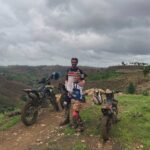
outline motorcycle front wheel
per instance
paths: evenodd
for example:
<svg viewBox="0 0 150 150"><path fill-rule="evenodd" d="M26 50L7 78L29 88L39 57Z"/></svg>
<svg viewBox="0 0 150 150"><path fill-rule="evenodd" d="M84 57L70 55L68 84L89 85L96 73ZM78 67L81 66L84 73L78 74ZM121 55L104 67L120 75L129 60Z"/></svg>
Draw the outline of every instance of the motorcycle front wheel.
<svg viewBox="0 0 150 150"><path fill-rule="evenodd" d="M26 103L22 110L21 115L21 121L27 126L29 126L35 123L37 119L38 115L38 108L37 107L33 105L32 101L30 101Z"/></svg>
<svg viewBox="0 0 150 150"><path fill-rule="evenodd" d="M109 132L111 128L111 118L110 120L109 116L103 116L101 122L101 127L102 137L104 141L107 141L109 138Z"/></svg>

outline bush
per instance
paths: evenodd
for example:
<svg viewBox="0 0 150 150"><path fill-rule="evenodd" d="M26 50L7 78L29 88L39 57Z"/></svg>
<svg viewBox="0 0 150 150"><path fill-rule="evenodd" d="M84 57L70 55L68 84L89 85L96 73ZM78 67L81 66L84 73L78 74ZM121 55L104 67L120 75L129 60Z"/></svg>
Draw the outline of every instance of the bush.
<svg viewBox="0 0 150 150"><path fill-rule="evenodd" d="M150 72L150 66L146 66L143 70L144 77L145 76L147 76Z"/></svg>
<svg viewBox="0 0 150 150"><path fill-rule="evenodd" d="M127 93L132 94L134 94L136 90L136 89L135 85L131 82L127 88Z"/></svg>
<svg viewBox="0 0 150 150"><path fill-rule="evenodd" d="M122 75L123 74L115 71L116 70L111 70L109 71L100 72L94 73L89 73L87 79L88 81L92 81L103 80L115 79Z"/></svg>
<svg viewBox="0 0 150 150"><path fill-rule="evenodd" d="M23 95L19 98L23 101L27 101L27 96L25 95Z"/></svg>
<svg viewBox="0 0 150 150"><path fill-rule="evenodd" d="M149 92L147 91L143 91L142 95L143 93L143 96L149 96Z"/></svg>

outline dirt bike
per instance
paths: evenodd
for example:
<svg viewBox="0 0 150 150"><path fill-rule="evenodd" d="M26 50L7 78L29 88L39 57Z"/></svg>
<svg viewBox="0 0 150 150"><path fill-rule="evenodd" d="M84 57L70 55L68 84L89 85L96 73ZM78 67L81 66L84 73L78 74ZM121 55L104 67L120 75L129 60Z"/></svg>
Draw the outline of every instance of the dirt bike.
<svg viewBox="0 0 150 150"><path fill-rule="evenodd" d="M50 84L51 79L53 79L57 80L58 78L58 74L56 73L52 73L52 75L47 79L43 78L40 82L38 82L41 86L39 88L35 89L26 89L22 90L27 94L27 99L26 103L23 108L21 112L21 119L23 123L27 126L29 126L35 123L37 119L39 110L46 104L47 106L49 102L53 107L55 111L59 111L59 107L56 101L56 99L54 91L54 86Z"/></svg>
<svg viewBox="0 0 150 150"><path fill-rule="evenodd" d="M102 113L101 125L102 135L103 140L106 141L109 139L109 134L113 124L117 122L117 116L118 112L117 105L118 101L117 100L113 100L111 104L106 102L102 107L101 109Z"/></svg>

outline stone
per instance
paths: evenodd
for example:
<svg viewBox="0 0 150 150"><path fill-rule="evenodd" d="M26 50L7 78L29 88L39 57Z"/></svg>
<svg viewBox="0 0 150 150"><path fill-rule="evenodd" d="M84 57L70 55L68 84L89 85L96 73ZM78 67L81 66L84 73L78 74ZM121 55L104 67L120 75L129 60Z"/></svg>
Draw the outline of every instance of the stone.
<svg viewBox="0 0 150 150"><path fill-rule="evenodd" d="M140 148L143 149L145 147L142 145L140 145Z"/></svg>
<svg viewBox="0 0 150 150"><path fill-rule="evenodd" d="M82 143L85 143L85 140L81 140Z"/></svg>
<svg viewBox="0 0 150 150"><path fill-rule="evenodd" d="M45 124L41 124L41 127L45 127L47 125Z"/></svg>
<svg viewBox="0 0 150 150"><path fill-rule="evenodd" d="M15 136L18 134L15 132L12 134Z"/></svg>
<svg viewBox="0 0 150 150"><path fill-rule="evenodd" d="M41 140L42 139L37 139L36 142L40 142Z"/></svg>

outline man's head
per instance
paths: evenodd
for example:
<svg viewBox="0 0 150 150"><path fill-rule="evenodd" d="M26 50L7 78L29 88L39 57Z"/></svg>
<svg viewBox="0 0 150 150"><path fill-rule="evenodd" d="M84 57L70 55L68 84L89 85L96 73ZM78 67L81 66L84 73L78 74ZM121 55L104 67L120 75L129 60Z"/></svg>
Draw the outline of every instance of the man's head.
<svg viewBox="0 0 150 150"><path fill-rule="evenodd" d="M78 62L78 58L71 58L71 63L73 68L75 68L77 66Z"/></svg>

